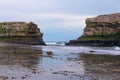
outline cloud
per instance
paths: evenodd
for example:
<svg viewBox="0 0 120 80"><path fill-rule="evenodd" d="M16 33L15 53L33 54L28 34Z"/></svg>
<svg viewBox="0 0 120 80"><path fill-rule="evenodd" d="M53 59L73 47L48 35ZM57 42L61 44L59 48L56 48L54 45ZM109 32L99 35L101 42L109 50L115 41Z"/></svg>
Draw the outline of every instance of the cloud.
<svg viewBox="0 0 120 80"><path fill-rule="evenodd" d="M45 19L46 18L54 18L65 19L63 20L67 19L66 20L70 19L74 20L79 19L82 17L87 17L89 15L78 15L74 14L62 13L32 13L31 15L43 18ZM90 14L89 16L91 16Z"/></svg>
<svg viewBox="0 0 120 80"><path fill-rule="evenodd" d="M1 5L7 5L5 6L11 5L16 6L14 5L20 6L21 4L21 8L23 5L26 9L25 5L30 7L30 5L35 5L33 6L40 4L39 6L42 6L40 5L45 6L49 5L54 4L54 0L49 1L51 0L43 0L45 1L41 0L11 0L13 1L9 0L3 0L1 1L0 2Z"/></svg>
<svg viewBox="0 0 120 80"><path fill-rule="evenodd" d="M68 28L72 28L70 27L77 28L82 27L82 29L85 25L84 20L79 21L81 20L72 20L74 21L70 20L72 21L63 21L58 24L65 27L66 26ZM82 21L84 22L81 22Z"/></svg>
<svg viewBox="0 0 120 80"><path fill-rule="evenodd" d="M39 18L43 20L47 20L45 21L49 20L53 20L52 24L53 23L54 23L54 20L58 20L59 21L55 23L55 24L60 26L63 27L72 27L76 28L79 27L83 27L81 28L85 27L85 19L87 18L97 16L95 15L78 15L74 14L60 13L34 13L29 15Z"/></svg>
<svg viewBox="0 0 120 80"><path fill-rule="evenodd" d="M53 27L58 27L71 29L69 28L73 29L71 28L84 28L85 26L85 19L88 18L97 16L95 15L79 15L75 14L63 13L34 13L20 12L10 12L8 16L7 14L7 20L9 17L9 20L19 20L17 21L21 20L25 20L28 21L33 20L35 22L40 22L38 23L47 25L47 28L52 26ZM4 15L6 14L2 14L0 15Z"/></svg>

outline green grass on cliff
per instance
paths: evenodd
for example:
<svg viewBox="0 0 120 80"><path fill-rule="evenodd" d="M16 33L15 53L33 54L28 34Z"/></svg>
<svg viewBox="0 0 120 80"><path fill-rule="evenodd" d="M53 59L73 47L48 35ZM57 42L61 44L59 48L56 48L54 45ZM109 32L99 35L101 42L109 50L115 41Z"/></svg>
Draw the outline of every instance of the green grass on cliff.
<svg viewBox="0 0 120 80"><path fill-rule="evenodd" d="M103 38L99 37L94 37L90 36L88 37L84 37L77 39L80 40L103 40Z"/></svg>
<svg viewBox="0 0 120 80"><path fill-rule="evenodd" d="M77 40L111 40L119 38L120 34L120 31L119 33L113 34L100 35L96 35L90 36L81 37Z"/></svg>
<svg viewBox="0 0 120 80"><path fill-rule="evenodd" d="M6 42L17 41L24 41L22 42L26 41L24 42L28 41L29 42L34 41L34 38L30 38L24 37L23 38L17 37L13 37L15 38L11 37L12 38L9 37L10 38L5 37L4 38L0 38L0 41Z"/></svg>

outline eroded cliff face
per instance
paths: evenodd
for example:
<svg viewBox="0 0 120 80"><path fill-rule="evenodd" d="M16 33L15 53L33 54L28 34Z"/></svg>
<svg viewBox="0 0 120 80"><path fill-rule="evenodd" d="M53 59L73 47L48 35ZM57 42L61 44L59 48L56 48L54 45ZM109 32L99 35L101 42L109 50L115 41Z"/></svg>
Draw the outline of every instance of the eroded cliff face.
<svg viewBox="0 0 120 80"><path fill-rule="evenodd" d="M0 23L0 41L9 42L18 43L33 44L45 44L42 38L43 34L43 33L40 32L40 30L36 24L32 22L28 23L24 22L2 22L4 23Z"/></svg>
<svg viewBox="0 0 120 80"><path fill-rule="evenodd" d="M72 40L68 43L70 44L77 45L94 46L120 46L120 13L117 13L113 14L101 15L94 18L90 18L86 19L86 27L85 27L83 35L81 36L76 40Z"/></svg>
<svg viewBox="0 0 120 80"><path fill-rule="evenodd" d="M86 19L86 28L84 30L83 36L87 36L100 35L105 35L114 34L120 30L120 13L116 13L116 14L102 15L98 16L94 18L90 18Z"/></svg>

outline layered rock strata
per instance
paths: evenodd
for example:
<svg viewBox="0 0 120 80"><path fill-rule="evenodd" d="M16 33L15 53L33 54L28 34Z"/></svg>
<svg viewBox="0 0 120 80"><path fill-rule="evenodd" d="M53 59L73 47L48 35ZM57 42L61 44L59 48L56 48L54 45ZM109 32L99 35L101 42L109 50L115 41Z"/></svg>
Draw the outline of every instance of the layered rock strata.
<svg viewBox="0 0 120 80"><path fill-rule="evenodd" d="M40 30L36 24L32 22L28 23L24 22L2 22L4 23L0 23L0 41L13 43L28 44L37 44L44 45L45 44L42 37L43 37L43 33L40 32Z"/></svg>
<svg viewBox="0 0 120 80"><path fill-rule="evenodd" d="M114 14L100 15L94 18L87 18L86 21L86 27L85 27L83 35L81 36L76 40L71 40L69 43L69 45L78 45L93 46L120 46L120 13L116 13Z"/></svg>

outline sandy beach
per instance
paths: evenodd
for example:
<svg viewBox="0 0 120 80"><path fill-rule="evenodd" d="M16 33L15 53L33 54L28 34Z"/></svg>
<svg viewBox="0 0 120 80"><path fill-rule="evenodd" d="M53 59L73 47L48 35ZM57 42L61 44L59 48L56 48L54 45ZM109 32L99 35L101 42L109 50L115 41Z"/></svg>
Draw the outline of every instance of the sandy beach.
<svg viewBox="0 0 120 80"><path fill-rule="evenodd" d="M42 46L14 44L5 43L1 43L0 48L0 80L118 80L120 79L119 75L120 75L119 59L120 57L119 55L101 54L90 54L82 53L86 51L87 52L91 50L96 50L94 51L100 52L102 49L106 54L106 51L109 51L108 48L100 48L87 47L81 46L82 47L74 46ZM119 52L118 50L114 50L113 48L109 48L111 50L114 52L118 51ZM48 55L48 52L52 52L50 53Z"/></svg>

